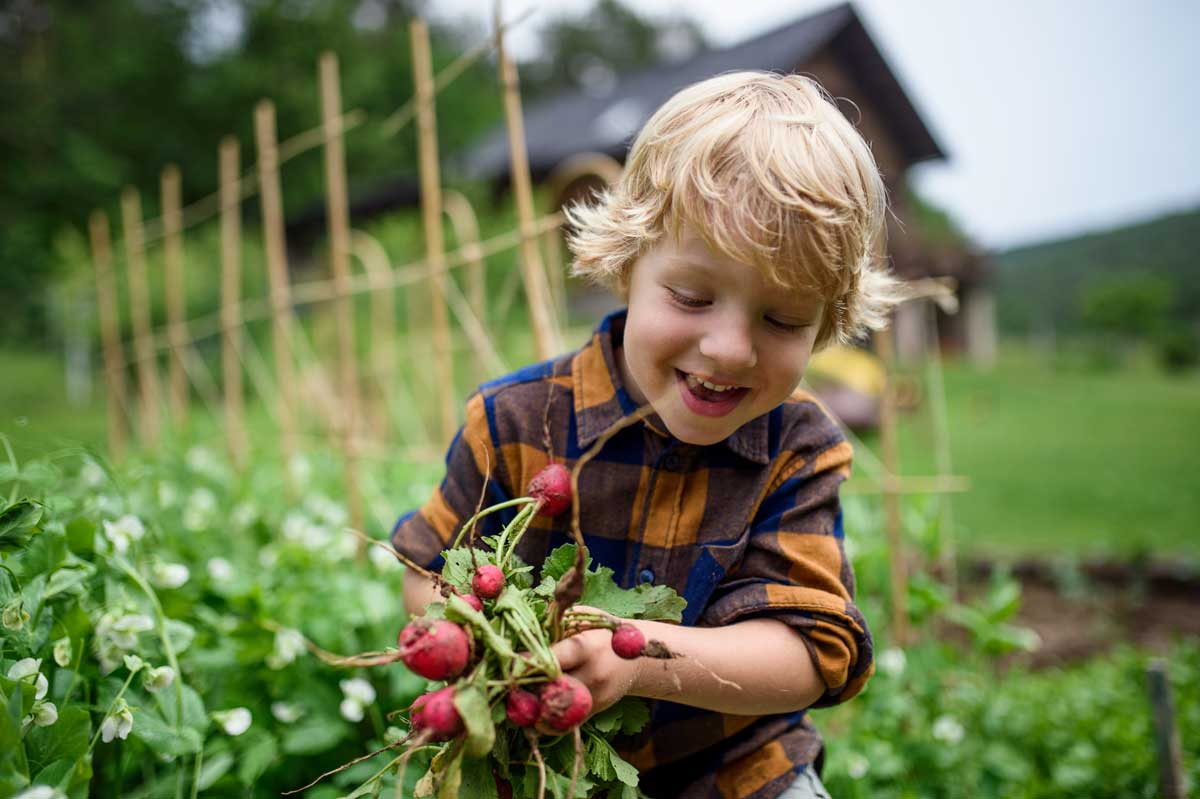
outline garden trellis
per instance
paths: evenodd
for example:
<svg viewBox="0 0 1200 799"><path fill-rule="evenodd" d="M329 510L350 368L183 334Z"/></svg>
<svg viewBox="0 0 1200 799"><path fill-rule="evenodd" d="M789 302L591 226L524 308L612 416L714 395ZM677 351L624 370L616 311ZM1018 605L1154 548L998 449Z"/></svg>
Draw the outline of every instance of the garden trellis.
<svg viewBox="0 0 1200 799"><path fill-rule="evenodd" d="M126 451L128 431L136 428L141 446L156 447L164 411L177 429L187 418L191 388L221 425L232 463L243 468L253 453L244 409L247 388L257 395L278 432L276 444L286 481L293 458L316 441L333 442L341 455L350 525L365 529L363 459L439 456L459 425L454 363L460 350L468 351L475 376L491 379L509 369L495 335L519 286L526 299L535 355L541 360L562 352L564 309L560 213L536 216L525 144L516 69L504 52L504 26L497 23L495 43L477 48L434 75L425 23L416 19L410 26L415 85L413 99L379 125L385 135L397 135L416 121L425 254L421 259L398 264L377 239L351 227L343 137L372 123L362 110L342 111L337 56L322 54L318 70L322 118L320 126L279 142L273 104L264 98L254 109L256 158L252 170L243 176L239 143L229 136L219 143L219 192L181 208L182 174L170 165L162 173L162 217L143 221L137 190L128 187L121 196L124 260L132 325L132 358L120 338L118 303L107 217L100 210L91 215L90 228L100 318L111 452L118 458ZM478 221L465 195L442 187L437 153L435 104L438 93L494 45L510 145L517 228L480 241ZM889 384L882 397L882 459L856 441L860 464L873 479L852 482L851 491L883 494L892 561L893 638L907 642L907 562L900 532L899 501L904 493L947 494L967 489L966 479L949 475L949 460L939 456L937 477L898 477L893 390ZM324 154L329 276L295 283L289 272L281 188L281 169L290 159L319 148ZM184 302L185 232L216 217L220 224L220 311L209 316L189 317ZM242 203L258 195L268 296L242 297L242 277L257 264L243 263ZM167 325L152 329L146 258L147 249L161 240L164 254ZM334 322L336 374L296 311L309 306L330 309ZM485 272L488 258L515 248L521 264L488 308ZM397 409L396 394L411 400L431 388L437 415L430 426ZM365 367L355 337L355 299L365 294L372 304ZM198 351L199 343L220 335L221 379L218 383ZM265 357L249 327L269 322L271 357ZM405 290L408 327L398 336L395 291ZM895 371L886 333L877 340L889 374ZM158 363L164 353L169 363L167 392L161 390ZM446 251L442 219L449 219L457 247ZM137 402L126 389L126 370L137 372ZM945 286L913 290L925 300L945 294ZM948 452L944 423L935 423L939 451ZM373 515L385 530L391 523L382 507ZM453 277L456 271L467 275L465 294ZM419 383L423 373L433 373L432 385ZM418 350L430 341L431 359ZM942 533L951 541L947 514ZM933 408L944 416L944 401Z"/></svg>

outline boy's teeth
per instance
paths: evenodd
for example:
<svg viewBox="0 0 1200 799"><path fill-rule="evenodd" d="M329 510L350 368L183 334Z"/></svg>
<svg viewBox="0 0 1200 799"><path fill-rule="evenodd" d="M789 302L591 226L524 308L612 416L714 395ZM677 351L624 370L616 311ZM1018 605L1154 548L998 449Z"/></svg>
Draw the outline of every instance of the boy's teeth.
<svg viewBox="0 0 1200 799"><path fill-rule="evenodd" d="M699 378L691 374L687 374L686 379L690 387L694 387L701 385L708 389L718 392L726 391L734 388L737 386L730 385L720 386L705 380Z"/></svg>

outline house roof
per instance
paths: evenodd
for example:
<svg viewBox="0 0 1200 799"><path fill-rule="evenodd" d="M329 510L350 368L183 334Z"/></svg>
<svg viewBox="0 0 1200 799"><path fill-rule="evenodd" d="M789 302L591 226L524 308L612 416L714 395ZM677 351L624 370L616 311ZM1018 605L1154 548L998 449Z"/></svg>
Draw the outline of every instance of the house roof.
<svg viewBox="0 0 1200 799"><path fill-rule="evenodd" d="M653 112L681 88L720 73L748 69L783 72L802 71L806 63L827 48L875 108L880 109L883 125L891 132L908 164L945 156L849 3L843 3L736 45L702 53L686 61L627 74L605 96L595 96L579 91L561 94L532 105L525 111L524 124L531 171L536 179L544 176L567 157L582 152L602 152L622 161L635 135ZM507 179L509 168L508 134L502 124L466 153L461 165L470 178Z"/></svg>

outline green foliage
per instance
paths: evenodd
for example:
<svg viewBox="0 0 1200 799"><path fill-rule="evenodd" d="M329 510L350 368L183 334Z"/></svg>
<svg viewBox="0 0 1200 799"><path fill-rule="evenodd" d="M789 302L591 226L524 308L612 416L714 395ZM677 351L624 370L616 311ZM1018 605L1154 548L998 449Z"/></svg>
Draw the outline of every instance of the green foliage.
<svg viewBox="0 0 1200 799"><path fill-rule="evenodd" d="M1193 210L1118 229L1013 249L996 255L997 315L1002 331L1021 335L1053 326L1060 335L1081 332L1088 321L1084 312L1093 302L1083 300L1097 290L1104 294L1104 285L1115 286L1130 280L1139 294L1148 288L1150 296L1138 301L1144 306L1147 301L1169 319L1192 324L1200 317L1200 280L1196 279L1195 253L1200 246L1200 210ZM1171 286L1168 307L1162 308L1162 285ZM1122 325L1132 321L1105 313L1106 322ZM1158 288L1150 289L1145 277L1161 281Z"/></svg>
<svg viewBox="0 0 1200 799"><path fill-rule="evenodd" d="M275 103L280 140L317 126L320 121L316 60L323 50L339 55L344 109L365 109L369 122L347 133L346 154L352 194L369 187L378 177L415 174L415 136L410 128L389 137L380 123L410 98L413 86L408 34L409 4L398 0L382 4L383 15L365 25L356 0L325 0L313 3L178 3L165 0L114 0L92 7L62 0L35 0L5 13L0 43L0 147L18 155L0 164L0 289L0 340L45 333L50 319L44 293L49 278L79 268L90 281L90 263L73 265L54 250L65 230L84 237L87 216L95 207L108 211L118 237L117 193L127 184L141 189L145 217L157 216L160 170L170 162L182 165L184 204L212 194L217 188L217 146L223 135L234 134L241 143L244 172L254 163L253 108L265 96ZM500 118L500 101L489 66L480 62L439 95L439 114L455 122L439 127L440 152L451 155ZM317 150L287 163L283 174L284 208L289 215L321 203L324 192L323 162ZM446 31L432 30L435 70L448 64L462 52ZM234 30L229 40L218 39L210 28L217 21ZM257 202L246 205L256 215Z"/></svg>
<svg viewBox="0 0 1200 799"><path fill-rule="evenodd" d="M1102 278L1083 291L1079 301L1079 317L1084 324L1106 333L1130 336L1146 336L1156 330L1165 320L1176 292L1173 282L1161 276L1132 274Z"/></svg>

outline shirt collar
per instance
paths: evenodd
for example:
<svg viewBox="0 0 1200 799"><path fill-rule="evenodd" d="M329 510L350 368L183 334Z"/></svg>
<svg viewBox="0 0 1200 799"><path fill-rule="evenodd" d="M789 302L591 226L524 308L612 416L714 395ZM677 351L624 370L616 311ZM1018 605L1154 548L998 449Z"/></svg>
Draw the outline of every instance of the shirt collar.
<svg viewBox="0 0 1200 799"><path fill-rule="evenodd" d="M637 406L624 387L616 361L615 348L622 341L627 310L621 309L606 316L593 333L591 340L573 357L572 366L576 430L580 449L586 449L601 435L622 419L637 410ZM757 464L769 464L769 413L747 422L721 443L738 455ZM656 414L652 415L645 420L653 430L662 431L666 428Z"/></svg>

